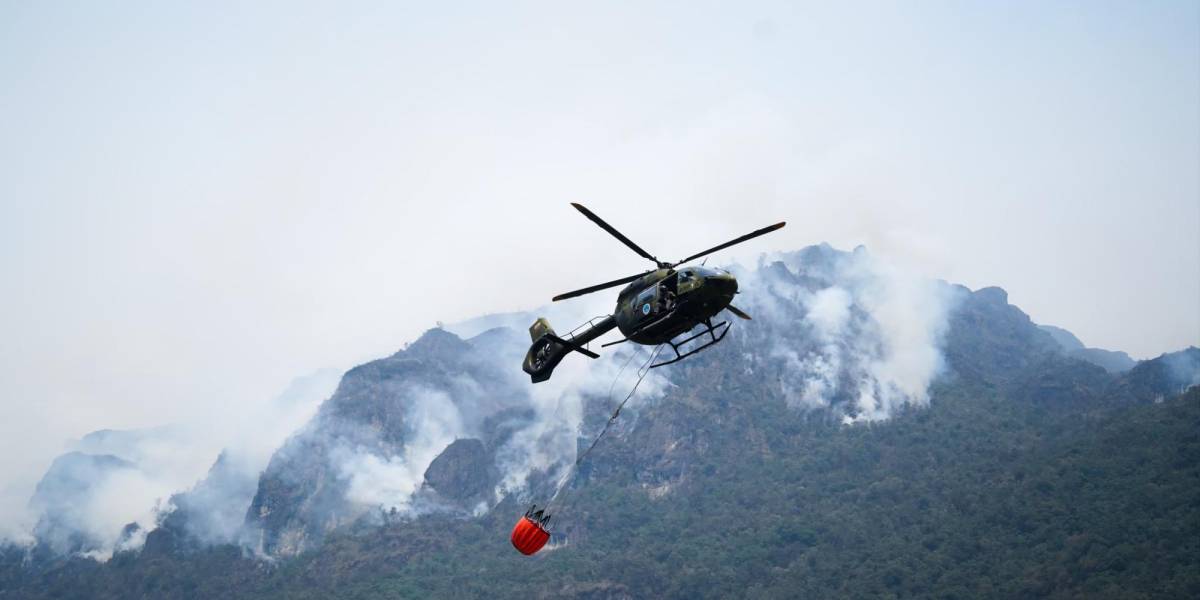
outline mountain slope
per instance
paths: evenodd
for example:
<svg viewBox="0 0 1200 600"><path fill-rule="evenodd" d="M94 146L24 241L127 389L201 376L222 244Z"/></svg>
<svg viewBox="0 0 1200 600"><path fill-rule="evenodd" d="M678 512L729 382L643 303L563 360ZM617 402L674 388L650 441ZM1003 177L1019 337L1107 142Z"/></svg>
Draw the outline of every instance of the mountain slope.
<svg viewBox="0 0 1200 600"><path fill-rule="evenodd" d="M738 324L725 342L669 369L657 370L559 497L553 543L531 560L515 553L506 540L513 521L529 503L549 500L562 469L599 428L630 382L619 370L629 353L566 364L549 386L531 387L516 368L528 338L513 329L490 330L465 340L438 328L395 355L351 370L315 418L276 453L257 485L246 522L256 537L251 549L278 557L266 562L237 547L183 543L173 512L139 551L119 552L107 563L49 558L29 564L25 554L8 549L0 558L0 597L587 597L1194 597L1200 593L1200 438L1200 391L1193 386L1195 349L1149 361L1119 376L1069 355L996 287L979 290L910 280L871 263L863 252L842 253L820 245L738 272L746 293L738 301L756 320Z"/></svg>
<svg viewBox="0 0 1200 600"><path fill-rule="evenodd" d="M563 517L572 522L572 543L529 560L507 548L507 530L519 508L507 503L483 518L465 520L445 515L330 535L322 549L272 568L231 550L211 549L189 554L122 553L102 567L75 562L48 571L21 590L21 597L48 597L88 588L88 597L212 597L354 598L375 595L454 597L792 597L799 596L1074 597L1102 598L1193 597L1200 589L1196 527L1200 488L1200 388L1158 404L1129 404L1082 419L978 389L936 389L932 406L882 426L848 428L820 422L763 427L765 445L743 443L744 422L732 418L707 427L705 459L690 468L686 480L665 495L653 495L638 475L662 461L663 452L641 455L624 445L611 444L605 463L629 453L630 461L604 477L592 473ZM769 405L744 410L771 412Z"/></svg>

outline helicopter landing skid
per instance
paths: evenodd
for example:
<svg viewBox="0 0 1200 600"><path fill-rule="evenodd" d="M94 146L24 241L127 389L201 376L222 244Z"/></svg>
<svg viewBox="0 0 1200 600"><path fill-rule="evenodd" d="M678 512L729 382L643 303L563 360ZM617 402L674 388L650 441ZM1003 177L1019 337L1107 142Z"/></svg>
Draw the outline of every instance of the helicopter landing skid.
<svg viewBox="0 0 1200 600"><path fill-rule="evenodd" d="M721 341L729 330L729 321L722 321L714 326L710 321L706 320L703 324L705 329L687 338L677 342L673 340L666 342L677 355L672 359L652 364L649 368L655 368L675 363L695 354ZM711 340L685 353L680 353L679 347L705 335L710 336Z"/></svg>

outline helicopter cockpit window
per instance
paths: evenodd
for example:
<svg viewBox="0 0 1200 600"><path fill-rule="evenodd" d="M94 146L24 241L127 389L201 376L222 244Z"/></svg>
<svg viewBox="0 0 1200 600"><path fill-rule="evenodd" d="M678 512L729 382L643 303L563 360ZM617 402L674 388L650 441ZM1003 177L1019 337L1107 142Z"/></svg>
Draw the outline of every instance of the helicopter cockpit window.
<svg viewBox="0 0 1200 600"><path fill-rule="evenodd" d="M688 292L698 287L701 281L696 272L690 270L686 271L681 271L678 276L677 285L677 289L680 294Z"/></svg>

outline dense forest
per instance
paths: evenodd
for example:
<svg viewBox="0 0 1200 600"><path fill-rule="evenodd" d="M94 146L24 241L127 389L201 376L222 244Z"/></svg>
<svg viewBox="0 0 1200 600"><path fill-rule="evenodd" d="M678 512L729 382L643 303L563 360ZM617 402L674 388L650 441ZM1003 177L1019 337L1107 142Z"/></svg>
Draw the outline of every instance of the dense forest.
<svg viewBox="0 0 1200 600"><path fill-rule="evenodd" d="M581 480L565 519L575 524L572 542L526 559L511 550L506 536L519 507L499 508L480 520L434 518L339 533L318 551L276 563L254 560L233 547L184 550L153 536L143 552L119 554L105 565L78 558L29 573L11 550L0 583L4 597L40 598L221 597L306 598L446 597L924 597L947 598L1012 597L1143 598L1200 597L1200 387L1158 403L1114 406L1082 411L1010 399L983 387L941 386L928 410L913 410L886 424L847 428L819 420L774 418L772 405L733 395L719 405L691 409L708 447L679 488L657 498L644 492L634 470L608 472L602 481ZM608 448L610 465L631 448Z"/></svg>

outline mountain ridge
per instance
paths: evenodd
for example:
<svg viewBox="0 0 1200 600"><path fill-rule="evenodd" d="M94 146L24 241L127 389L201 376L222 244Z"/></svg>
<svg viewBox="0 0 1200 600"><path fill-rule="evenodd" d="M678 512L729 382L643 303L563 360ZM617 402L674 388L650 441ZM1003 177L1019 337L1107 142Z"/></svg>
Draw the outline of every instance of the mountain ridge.
<svg viewBox="0 0 1200 600"><path fill-rule="evenodd" d="M668 376L652 380L564 490L567 501L550 547L534 561L560 577L538 576L526 582L541 594L587 597L704 596L739 581L756 595L807 589L813 595L877 594L920 595L942 585L928 575L939 572L967 595L1041 595L1068 590L1147 590L1153 577L1139 575L1133 588L1112 584L1108 568L1085 567L1078 578L1024 567L1014 574L985 565L990 552L964 541L961 530L986 530L1012 547L1024 535L1044 531L1046 543L1067 544L1061 525L1027 506L989 498L985 489L1009 489L1066 511L1054 481L1072 479L1042 474L1049 464L1074 464L1070 448L1090 448L1087 460L1103 462L1088 432L1123 432L1122 415L1162 433L1187 431L1157 417L1156 406L1195 421L1196 390L1187 391L1200 349L1167 354L1118 375L1070 354L996 288L915 287L871 265L864 251L845 253L818 245L737 273L747 283L746 306L760 327L735 327L726 342L673 367ZM288 579L309 568L322 573L310 595L335 595L382 585L401 594L448 590L420 572L446 573L466 596L515 595L517 573L531 574L504 547L505 529L526 503L551 498L563 467L608 417L620 359L638 360L627 353L567 369L552 388L531 388L508 358L524 352L522 331L482 327L468 340L436 327L393 355L350 369L318 414L273 455L245 513L251 551L283 561L273 568L232 545L204 545L182 534L186 523L167 515L139 551L118 552L106 565L86 568L75 560L28 571L5 571L11 589L67 590L74 577L123 582L110 590L151 585L136 578L152 564L223 566L249 595L270 595L271 589L305 597ZM894 559L858 527L865 513L887 519L884 538L920 558L907 567L864 574L850 566ZM1194 464L1161 462L1148 437L1130 447L1145 454L1178 499L1188 491L1177 477L1195 475ZM1182 541L1156 589L1181 591L1197 589ZM982 573L1012 578L1012 586L968 580L937 553L945 546ZM879 321L877 314L907 315L930 326L914 335ZM461 580L474 561L498 587ZM1186 432L1164 438L1189 457L1197 451ZM174 573L167 591L213 583ZM754 535L739 533L720 519L740 513ZM691 549L734 560L745 571L732 571ZM608 575L588 576L587 559L612 567ZM898 341L912 341L915 358L890 352ZM838 584L836 573L854 574L866 588ZM924 311L929 305L945 306L944 327ZM929 530L946 540L902 543L906 535L924 539ZM1126 570L1153 572L1134 557L1125 559ZM1081 556L1035 553L1071 565ZM660 540L674 535L689 541L678 548ZM734 541L715 547L711 531ZM954 467L960 456L978 473ZM931 518L937 513L950 517L944 528ZM1135 481L1121 469L1114 482ZM1109 526L1086 520L1088 532ZM939 472L951 488L938 491ZM934 344L936 357L919 353Z"/></svg>

